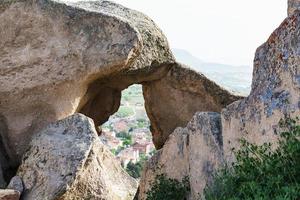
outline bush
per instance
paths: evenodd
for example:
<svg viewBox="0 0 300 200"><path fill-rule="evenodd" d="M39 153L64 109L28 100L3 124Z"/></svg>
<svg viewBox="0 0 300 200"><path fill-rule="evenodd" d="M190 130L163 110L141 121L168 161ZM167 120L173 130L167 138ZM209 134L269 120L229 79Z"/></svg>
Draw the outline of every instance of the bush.
<svg viewBox="0 0 300 200"><path fill-rule="evenodd" d="M230 167L226 167L219 172L215 177L214 182L211 186L207 186L204 193L206 200L240 200L244 199L251 200L300 200L300 194L300 126L295 123L299 120L287 119L280 122L280 127L284 130L280 135L278 146L273 149L271 143L266 143L262 145L258 145L252 144L243 139L241 142L241 148L237 151L233 150L237 161Z"/></svg>
<svg viewBox="0 0 300 200"><path fill-rule="evenodd" d="M133 144L133 140L131 135L128 135L122 138L123 144L125 146L131 146Z"/></svg>
<svg viewBox="0 0 300 200"><path fill-rule="evenodd" d="M190 190L188 178L184 178L182 182L177 181L179 180L171 179L168 178L164 175L160 175L156 177L155 181L152 185L151 190L147 192L147 200L184 200L188 194Z"/></svg>
<svg viewBox="0 0 300 200"><path fill-rule="evenodd" d="M131 162L129 162L126 168L127 173L134 178L140 178L142 170L143 170L143 164L142 162L138 162L135 164Z"/></svg>

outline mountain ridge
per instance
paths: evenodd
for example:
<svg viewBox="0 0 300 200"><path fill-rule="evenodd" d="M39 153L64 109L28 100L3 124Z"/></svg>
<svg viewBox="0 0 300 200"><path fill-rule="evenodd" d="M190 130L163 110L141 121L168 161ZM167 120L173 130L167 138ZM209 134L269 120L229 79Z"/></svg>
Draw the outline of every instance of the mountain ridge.
<svg viewBox="0 0 300 200"><path fill-rule="evenodd" d="M252 68L248 66L243 65L237 66L212 62L207 62L193 55L186 50L182 49L173 48L172 51L177 61L187 65L197 71L202 73L212 80L229 90L235 93L246 96L250 93L252 76Z"/></svg>

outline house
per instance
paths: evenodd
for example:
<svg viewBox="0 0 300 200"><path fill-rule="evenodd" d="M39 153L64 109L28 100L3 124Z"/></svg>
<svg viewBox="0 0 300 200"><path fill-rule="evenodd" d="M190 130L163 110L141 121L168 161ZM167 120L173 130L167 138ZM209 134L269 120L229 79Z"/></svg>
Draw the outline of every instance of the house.
<svg viewBox="0 0 300 200"><path fill-rule="evenodd" d="M128 123L128 122L124 120L120 120L114 124L114 128L115 132L119 133L122 132L127 132L129 130Z"/></svg>
<svg viewBox="0 0 300 200"><path fill-rule="evenodd" d="M151 151L153 151L155 148L152 142L144 141L137 141L139 142L135 142L132 146L133 149L139 151L140 155L141 154L149 155Z"/></svg>
<svg viewBox="0 0 300 200"><path fill-rule="evenodd" d="M110 137L116 138L114 137L116 137L116 133L113 131L108 130L110 129L104 128L103 127L101 134L101 136Z"/></svg>
<svg viewBox="0 0 300 200"><path fill-rule="evenodd" d="M147 136L145 132L134 132L130 135L132 135L133 142L146 141Z"/></svg>
<svg viewBox="0 0 300 200"><path fill-rule="evenodd" d="M104 145L106 145L110 150L114 149L117 150L118 148L119 147L123 145L123 144L122 140L116 137L115 138L115 134L102 134L100 137L100 139ZM108 133L112 133L114 132L110 132Z"/></svg>
<svg viewBox="0 0 300 200"><path fill-rule="evenodd" d="M127 148L121 151L117 156L117 158L121 163L124 168L126 168L126 166L127 166L129 162L136 163L139 161L139 152L138 150L131 147L129 148Z"/></svg>

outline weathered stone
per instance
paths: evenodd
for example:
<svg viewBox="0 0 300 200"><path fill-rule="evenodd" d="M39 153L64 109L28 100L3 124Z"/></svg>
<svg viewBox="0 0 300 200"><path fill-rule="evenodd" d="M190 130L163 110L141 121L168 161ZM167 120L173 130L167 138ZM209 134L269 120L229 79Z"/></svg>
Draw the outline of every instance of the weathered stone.
<svg viewBox="0 0 300 200"><path fill-rule="evenodd" d="M293 14L295 11L300 9L300 0L288 0L288 14L289 16Z"/></svg>
<svg viewBox="0 0 300 200"><path fill-rule="evenodd" d="M186 128L177 128L169 137L163 148L156 153L146 164L140 183L139 190L139 199L143 200L146 199L146 193L151 189L151 185L155 179L156 176L163 174L170 178L179 180L180 181L187 177L189 181L191 192L188 199L199 199L203 191L204 187L212 181L212 176L215 171L223 162L222 144L221 121L220 114L214 113L197 113L189 123Z"/></svg>
<svg viewBox="0 0 300 200"><path fill-rule="evenodd" d="M300 115L300 54L300 14L298 11L283 21L278 29L276 29L265 43L257 49L254 64L254 68L251 94L243 100L234 103L226 108L222 113L222 121L224 144L224 150L230 161L231 149L239 146L238 139L244 138L253 143L261 144L265 142L269 142L273 143L277 141L278 126L280 119L287 117L295 117Z"/></svg>
<svg viewBox="0 0 300 200"><path fill-rule="evenodd" d="M7 189L12 189L20 192L20 194L22 194L24 189L22 179L18 176L16 176L12 178L8 186L7 185Z"/></svg>
<svg viewBox="0 0 300 200"><path fill-rule="evenodd" d="M146 111L150 119L154 143L157 148L161 148L164 144L170 134L178 127L185 127L195 113L200 111L207 112L205 111L221 112L221 110L229 104L241 98L233 95L205 77L205 76L194 71L183 65L175 64L170 70L166 76L159 80L145 83L143 85Z"/></svg>
<svg viewBox="0 0 300 200"><path fill-rule="evenodd" d="M81 111L92 117L96 116L95 121L98 125L107 119L118 108L118 100L112 105L107 105L108 110L102 109L107 106L100 103L108 103L110 98L107 94L119 96L118 92L131 84L149 80L151 75L162 68L168 69L168 64L173 63L174 59L166 39L160 30L151 19L140 13L123 7L117 4L106 1L71 3L64 4L53 0L15 0L13 1L0 1L0 120L0 126L7 127L1 134L11 165L17 166L30 140L33 133L39 131L49 123L63 118L72 114L77 111ZM124 76L129 77L124 80L125 85L119 85L120 89L112 88L114 92L108 91L110 78L117 80ZM100 83L104 86L93 92L92 86L96 85ZM95 114L95 110L101 106L102 110ZM135 77L144 77L139 80ZM93 105L90 109L88 105Z"/></svg>
<svg viewBox="0 0 300 200"><path fill-rule="evenodd" d="M22 164L19 169L17 174L22 178L24 184L25 190L22 196L23 200L66 199L91 199L122 200L133 199L137 188L137 182L124 171L119 163L110 152L100 141L98 137L92 120L80 114L76 114L72 116L52 124L34 136L28 151L24 156Z"/></svg>
<svg viewBox="0 0 300 200"><path fill-rule="evenodd" d="M7 189L0 189L0 200L19 200L20 198L20 192L16 191L17 190Z"/></svg>
<svg viewBox="0 0 300 200"><path fill-rule="evenodd" d="M184 126L196 111L203 110L218 111L236 98L209 81L203 76L185 69L176 64L166 38L152 20L139 12L130 10L112 2L101 0L94 2L82 1L78 3L63 3L53 0L16 0L12 1L0 1L0 132L5 154L8 158L9 168L17 167L33 135L50 123L64 118L76 112L80 112L92 118L97 126L102 124L119 108L121 91L133 83L140 83L145 85L146 102L150 103L147 108L153 128L156 147L160 148L169 134L178 126ZM168 107L184 113L175 112L173 118L179 120L162 120L160 127L155 120L165 118L169 113L167 109L159 110L164 102ZM163 102L157 102L155 94L161 94ZM171 89L166 93L154 92L155 88L163 90ZM178 105L186 104L186 100L190 105L178 110ZM225 97L216 97L223 94ZM165 82L167 86L161 87Z"/></svg>

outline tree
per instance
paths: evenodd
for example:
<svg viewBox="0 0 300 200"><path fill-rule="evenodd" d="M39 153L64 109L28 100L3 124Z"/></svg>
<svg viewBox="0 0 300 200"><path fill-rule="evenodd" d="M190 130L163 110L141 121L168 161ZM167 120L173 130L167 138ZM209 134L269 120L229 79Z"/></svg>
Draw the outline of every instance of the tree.
<svg viewBox="0 0 300 200"><path fill-rule="evenodd" d="M138 162L135 164L131 162L129 162L126 168L127 173L134 178L139 178L141 175L141 171L142 173L143 166L141 162Z"/></svg>
<svg viewBox="0 0 300 200"><path fill-rule="evenodd" d="M154 182L151 186L151 188L147 193L147 199L145 200L185 200L190 190L189 180L187 176L181 182L175 179L171 179L162 174L157 176Z"/></svg>

